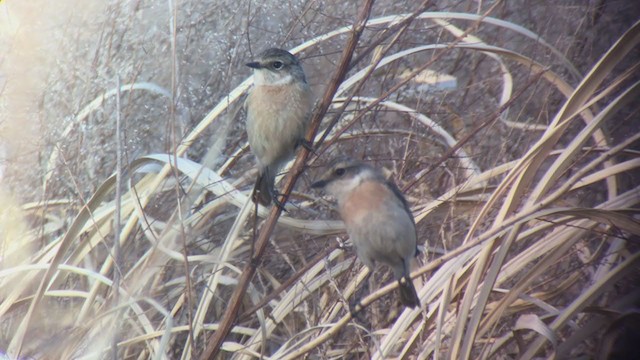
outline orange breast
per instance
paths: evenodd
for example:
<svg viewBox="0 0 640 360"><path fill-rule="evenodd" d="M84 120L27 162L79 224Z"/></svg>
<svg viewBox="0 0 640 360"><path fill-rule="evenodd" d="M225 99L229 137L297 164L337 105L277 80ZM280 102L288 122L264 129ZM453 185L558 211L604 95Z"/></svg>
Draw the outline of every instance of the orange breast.
<svg viewBox="0 0 640 360"><path fill-rule="evenodd" d="M340 211L343 219L347 225L361 223L367 216L373 212L379 212L390 194L388 188L383 184L373 181L366 181L353 190L342 204Z"/></svg>

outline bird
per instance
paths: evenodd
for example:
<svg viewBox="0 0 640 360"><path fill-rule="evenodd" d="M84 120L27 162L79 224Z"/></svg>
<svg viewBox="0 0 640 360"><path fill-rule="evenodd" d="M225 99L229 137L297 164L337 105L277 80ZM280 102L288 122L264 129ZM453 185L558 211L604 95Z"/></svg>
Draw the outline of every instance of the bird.
<svg viewBox="0 0 640 360"><path fill-rule="evenodd" d="M363 162L346 157L338 157L332 161L324 174L310 187L322 189L337 199L339 213L345 224L347 232L353 243L358 257L372 272L376 262L385 264L391 268L399 284L400 302L408 308L420 307L420 301L410 276L410 262L418 254L416 226L408 204L401 191L391 182L386 180L379 170ZM355 312L363 307L360 305Z"/></svg>
<svg viewBox="0 0 640 360"><path fill-rule="evenodd" d="M277 193L274 188L275 178L278 172L295 154L295 150L300 145L311 147L305 136L309 126L314 100L313 93L306 79L304 71L297 57L285 50L277 48L269 48L258 55L256 60L245 65L253 69L253 85L245 102L246 114L246 129L250 148L257 160L259 170L252 196L253 201L268 207L272 200L277 201Z"/></svg>

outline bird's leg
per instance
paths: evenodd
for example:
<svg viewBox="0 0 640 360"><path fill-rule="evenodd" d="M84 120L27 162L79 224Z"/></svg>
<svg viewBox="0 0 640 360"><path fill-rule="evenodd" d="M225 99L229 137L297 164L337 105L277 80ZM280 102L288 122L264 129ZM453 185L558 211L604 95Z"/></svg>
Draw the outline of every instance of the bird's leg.
<svg viewBox="0 0 640 360"><path fill-rule="evenodd" d="M251 197L254 203L259 203L265 206L269 205L271 198L271 186L269 180L268 182L269 175L262 171L260 173L257 177Z"/></svg>
<svg viewBox="0 0 640 360"><path fill-rule="evenodd" d="M259 188L254 186L251 196L253 202L257 204L261 203L260 199Z"/></svg>
<svg viewBox="0 0 640 360"><path fill-rule="evenodd" d="M275 190L274 189L271 195L275 206L277 206L282 212L286 213L288 212L285 207L286 201L285 202L281 202L278 197L283 194L281 194Z"/></svg>
<svg viewBox="0 0 640 360"><path fill-rule="evenodd" d="M299 139L296 143L296 148L297 146L301 146L303 147L313 154L316 155L318 155L313 147L313 143L304 138L301 139Z"/></svg>

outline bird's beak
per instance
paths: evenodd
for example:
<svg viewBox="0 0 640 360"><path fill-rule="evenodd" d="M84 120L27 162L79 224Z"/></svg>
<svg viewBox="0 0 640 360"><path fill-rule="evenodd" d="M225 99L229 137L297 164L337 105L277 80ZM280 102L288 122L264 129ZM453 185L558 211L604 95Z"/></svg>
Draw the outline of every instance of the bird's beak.
<svg viewBox="0 0 640 360"><path fill-rule="evenodd" d="M261 69L262 67L262 65L258 62L251 62L246 64L246 66L247 66L254 69Z"/></svg>
<svg viewBox="0 0 640 360"><path fill-rule="evenodd" d="M311 188L322 188L326 186L327 185L327 181L323 180L319 180L311 184Z"/></svg>

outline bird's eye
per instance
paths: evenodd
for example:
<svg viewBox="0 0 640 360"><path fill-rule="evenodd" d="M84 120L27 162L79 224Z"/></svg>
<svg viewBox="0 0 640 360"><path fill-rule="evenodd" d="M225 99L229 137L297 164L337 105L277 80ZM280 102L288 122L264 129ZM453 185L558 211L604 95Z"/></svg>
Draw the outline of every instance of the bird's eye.
<svg viewBox="0 0 640 360"><path fill-rule="evenodd" d="M272 64L273 68L277 70L281 69L282 68L284 64L280 61L274 61Z"/></svg>
<svg viewBox="0 0 640 360"><path fill-rule="evenodd" d="M343 168L339 168L335 170L335 174L338 176L341 176L345 174L345 169Z"/></svg>

